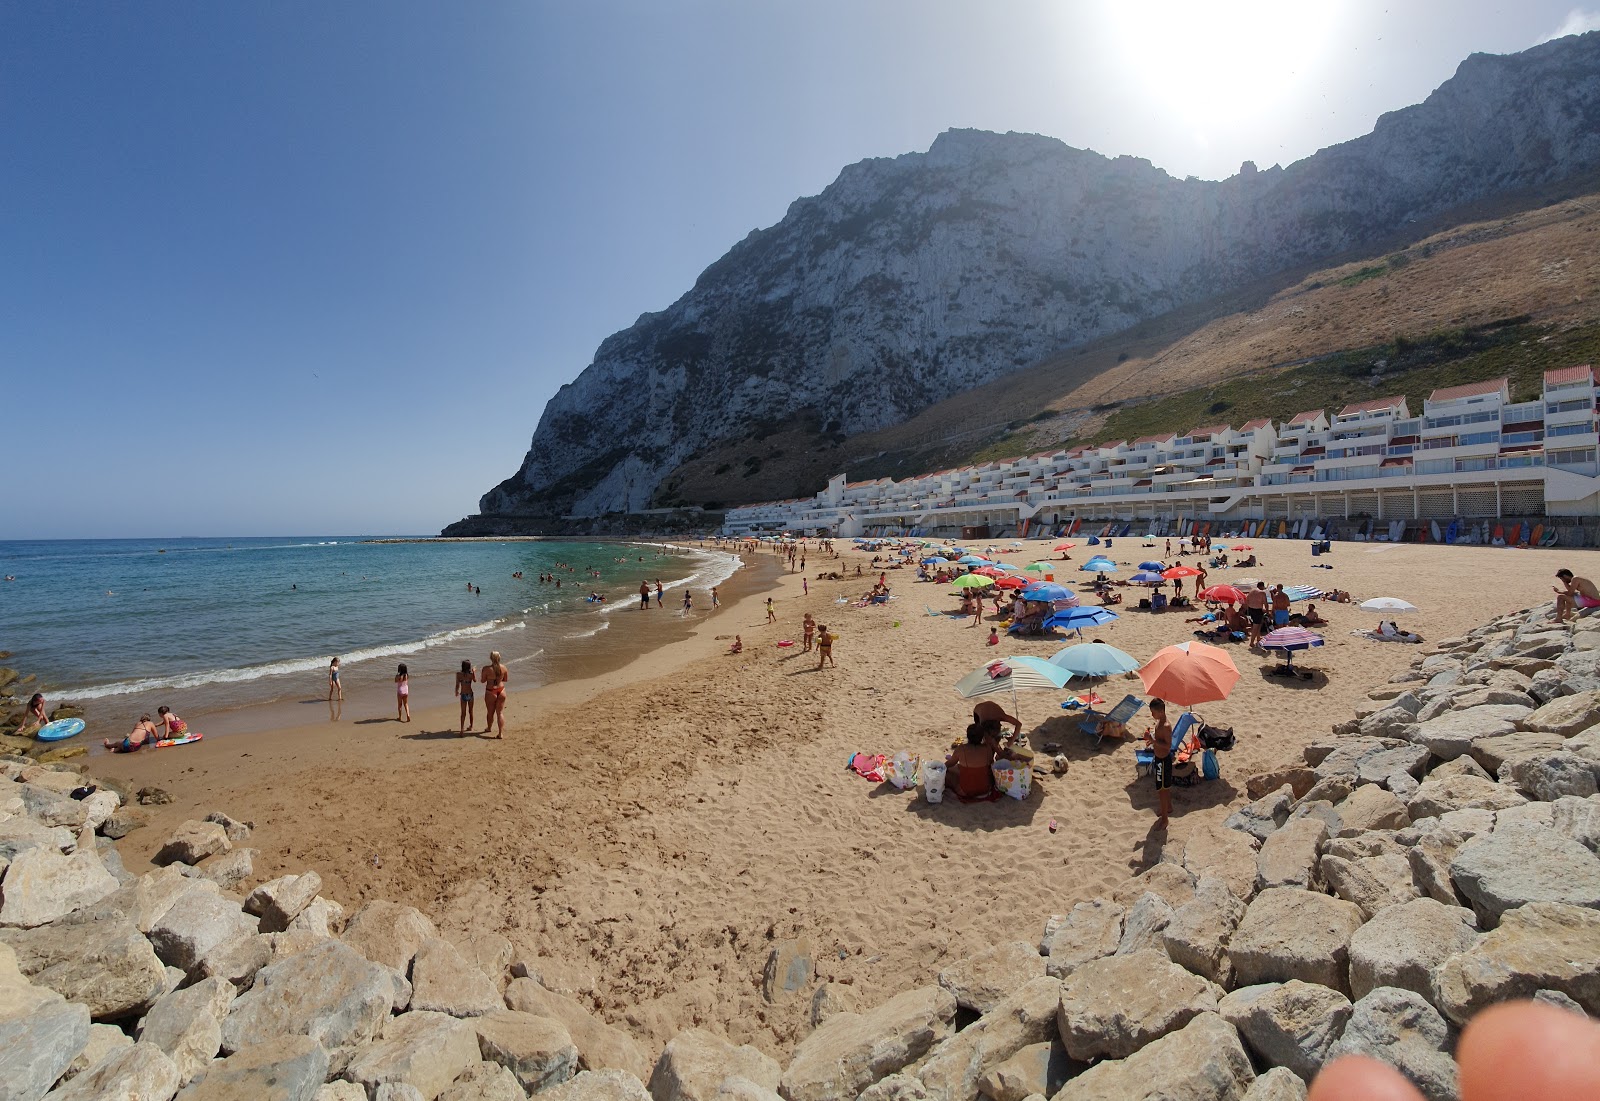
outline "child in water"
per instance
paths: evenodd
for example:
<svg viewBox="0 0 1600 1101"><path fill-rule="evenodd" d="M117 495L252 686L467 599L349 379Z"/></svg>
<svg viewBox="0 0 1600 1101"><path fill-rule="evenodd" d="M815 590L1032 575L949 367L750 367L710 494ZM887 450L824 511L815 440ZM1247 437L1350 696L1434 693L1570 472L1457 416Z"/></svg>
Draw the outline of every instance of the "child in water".
<svg viewBox="0 0 1600 1101"><path fill-rule="evenodd" d="M395 678L397 697L397 717L399 721L406 722L411 721L409 709L409 677L406 663L400 663Z"/></svg>

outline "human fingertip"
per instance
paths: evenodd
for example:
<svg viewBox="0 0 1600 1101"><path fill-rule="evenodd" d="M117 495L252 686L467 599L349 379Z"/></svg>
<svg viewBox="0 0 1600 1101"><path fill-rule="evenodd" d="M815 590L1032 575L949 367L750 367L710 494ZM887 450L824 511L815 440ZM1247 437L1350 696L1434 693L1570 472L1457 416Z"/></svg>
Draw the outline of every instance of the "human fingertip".
<svg viewBox="0 0 1600 1101"><path fill-rule="evenodd" d="M1530 1097L1557 1101L1600 1101L1600 1081L1595 1078L1595 1067L1600 1066L1600 1025L1571 1011L1532 1001L1517 1001L1489 1007L1472 1019L1462 1034L1457 1053L1462 1096L1473 1101L1524 1101Z"/></svg>
<svg viewBox="0 0 1600 1101"><path fill-rule="evenodd" d="M1307 1101L1424 1101L1421 1094L1400 1074L1388 1065L1363 1056L1346 1056L1335 1060L1324 1067L1314 1080L1309 1091Z"/></svg>

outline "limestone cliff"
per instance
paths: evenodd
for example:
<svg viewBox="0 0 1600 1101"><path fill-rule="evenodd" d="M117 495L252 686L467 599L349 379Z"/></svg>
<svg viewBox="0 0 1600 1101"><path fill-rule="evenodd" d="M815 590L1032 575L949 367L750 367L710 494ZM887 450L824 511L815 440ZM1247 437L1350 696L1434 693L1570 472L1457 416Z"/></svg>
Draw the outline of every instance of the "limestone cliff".
<svg viewBox="0 0 1600 1101"><path fill-rule="evenodd" d="M821 195L796 200L777 226L753 232L705 271L683 298L603 341L591 365L547 403L521 469L480 501L483 514L592 514L647 507L665 475L709 445L802 420L820 434L852 434L897 423L936 401L1071 347L1273 272L1350 249L1460 204L1543 185L1600 167L1600 31L1505 56L1473 55L1423 103L1382 116L1371 133L1281 169L1249 166L1224 181L1177 180L1140 158L1106 157L1036 135L949 131L926 152L851 164Z"/></svg>

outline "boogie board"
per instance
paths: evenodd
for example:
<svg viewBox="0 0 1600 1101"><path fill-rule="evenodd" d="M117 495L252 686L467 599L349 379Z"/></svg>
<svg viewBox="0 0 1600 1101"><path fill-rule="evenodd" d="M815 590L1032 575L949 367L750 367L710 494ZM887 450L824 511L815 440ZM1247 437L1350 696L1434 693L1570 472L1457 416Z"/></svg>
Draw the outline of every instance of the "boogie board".
<svg viewBox="0 0 1600 1101"><path fill-rule="evenodd" d="M153 744L157 748L165 748L185 745L198 742L204 738L203 732L186 732L181 738L156 740Z"/></svg>
<svg viewBox="0 0 1600 1101"><path fill-rule="evenodd" d="M1530 537L1530 545L1537 546L1542 545L1544 530L1544 526L1540 524L1534 527Z"/></svg>
<svg viewBox="0 0 1600 1101"><path fill-rule="evenodd" d="M67 718L53 721L45 724L37 731L36 737L42 741L58 741L77 735L85 728L85 720L78 718Z"/></svg>

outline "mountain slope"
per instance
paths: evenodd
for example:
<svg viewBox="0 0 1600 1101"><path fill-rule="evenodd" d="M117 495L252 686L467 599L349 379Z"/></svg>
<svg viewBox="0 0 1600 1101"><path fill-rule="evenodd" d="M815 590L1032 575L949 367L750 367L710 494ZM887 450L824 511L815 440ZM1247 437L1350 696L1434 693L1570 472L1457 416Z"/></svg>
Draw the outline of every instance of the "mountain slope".
<svg viewBox="0 0 1600 1101"><path fill-rule="evenodd" d="M715 264L672 306L605 340L590 366L548 403L521 469L482 499L484 514L589 515L681 498L743 500L750 464L705 463L751 435L785 440L768 451L803 452L901 424L937 402L1163 315L1172 316L1231 290L1255 288L1281 273L1359 248L1461 204L1544 186L1600 168L1600 32L1501 57L1473 55L1422 104L1382 116L1372 133L1283 169L1245 170L1223 182L1177 181L1140 159L1103 157L1039 136L955 131L940 136L927 153L852 164L821 195L796 201L776 227L752 233Z"/></svg>

